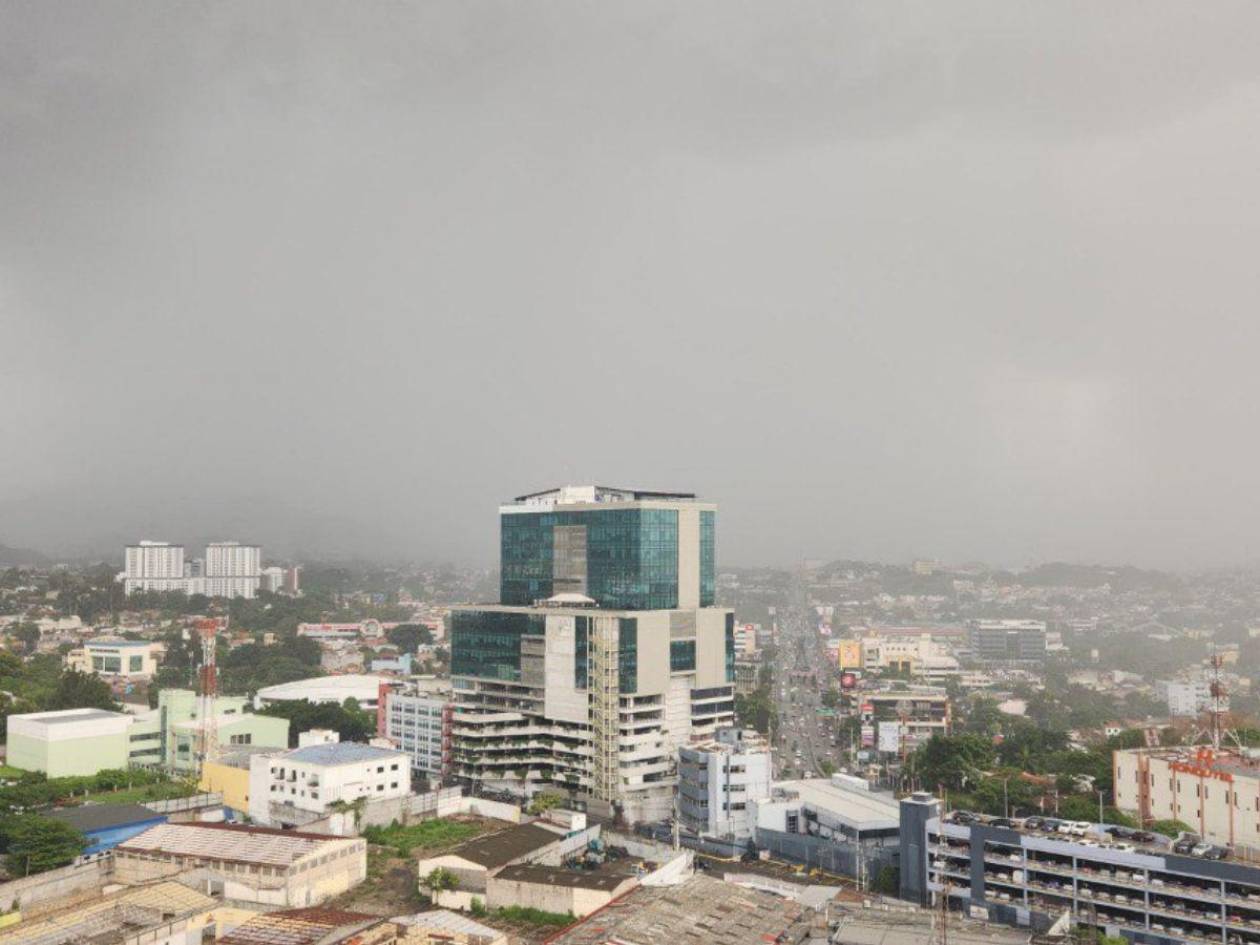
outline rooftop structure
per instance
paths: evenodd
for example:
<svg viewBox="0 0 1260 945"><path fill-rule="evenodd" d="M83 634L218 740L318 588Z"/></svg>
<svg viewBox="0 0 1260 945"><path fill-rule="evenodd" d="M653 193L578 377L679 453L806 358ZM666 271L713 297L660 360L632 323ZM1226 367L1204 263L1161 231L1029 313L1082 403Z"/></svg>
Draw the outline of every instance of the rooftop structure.
<svg viewBox="0 0 1260 945"><path fill-rule="evenodd" d="M803 907L794 900L696 875L681 885L665 887L639 887L551 939L548 945L603 945L614 942L632 942L636 945L760 945L781 940L779 936L798 926L803 917Z"/></svg>
<svg viewBox="0 0 1260 945"><path fill-rule="evenodd" d="M361 762L373 762L396 758L399 753L395 750L355 742L331 742L300 747L284 754L284 761L299 762L323 765L337 765Z"/></svg>
<svg viewBox="0 0 1260 945"><path fill-rule="evenodd" d="M467 841L451 850L449 854L490 869L508 865L523 856L555 843L561 836L555 831L530 822L496 833Z"/></svg>
<svg viewBox="0 0 1260 945"><path fill-rule="evenodd" d="M315 703L331 703L342 704L348 698L354 698L362 709L376 709L382 682L387 681L387 677L368 674L344 674L312 678L274 685L260 689L255 696L255 704L260 707L278 702L306 700Z"/></svg>
<svg viewBox="0 0 1260 945"><path fill-rule="evenodd" d="M1181 820L1207 840L1233 849L1246 849L1252 857L1260 856L1260 820L1254 814L1260 810L1260 752L1244 749L1214 749L1204 746L1125 749L1113 753L1113 773L1116 807L1146 823L1157 820Z"/></svg>
<svg viewBox="0 0 1260 945"><path fill-rule="evenodd" d="M424 942L426 937L430 941L446 943L476 945L506 945L508 938L506 934L458 913L446 910L434 910L410 915L392 917L390 921L397 926L402 934L402 941L410 943L414 940Z"/></svg>
<svg viewBox="0 0 1260 945"><path fill-rule="evenodd" d="M442 868L454 874L458 882L456 889L439 891L432 896L435 905L447 908L469 908L475 898L486 902L489 879L509 865L535 860L554 852L566 834L560 829L549 829L538 823L529 823L467 841L444 853L420 860L417 865L417 876L421 882L435 869Z"/></svg>
<svg viewBox="0 0 1260 945"><path fill-rule="evenodd" d="M1234 945L1258 945L1260 936L1260 866L1227 857L1224 850L1191 837L1175 840L1132 828L1035 817L1014 820L957 812L941 817L939 801L923 793L903 800L901 834L901 896L922 902L948 897L952 904L976 917L1045 930L1066 913L1085 928L1147 942L1230 942Z"/></svg>
<svg viewBox="0 0 1260 945"><path fill-rule="evenodd" d="M178 823L154 827L121 845L120 850L127 851L161 853L215 862L238 863L286 867L321 851L324 846L351 842L326 835L253 827L206 823Z"/></svg>
<svg viewBox="0 0 1260 945"><path fill-rule="evenodd" d="M359 838L345 838L294 831L195 822L157 825L113 848L114 879L123 884L140 884L194 867L222 887L224 898L292 907L318 904L359 884L366 876L366 842Z"/></svg>
<svg viewBox="0 0 1260 945"><path fill-rule="evenodd" d="M218 945L322 945L341 941L343 936L348 936L381 922L381 917L341 910L318 908L303 908L273 912L255 916L217 940Z"/></svg>
<svg viewBox="0 0 1260 945"><path fill-rule="evenodd" d="M747 841L754 833L753 802L770 794L772 772L770 748L766 740L755 732L731 728L718 731L714 737L679 748L679 766L678 811L683 824L695 833L737 841Z"/></svg>
<svg viewBox="0 0 1260 945"><path fill-rule="evenodd" d="M67 824L86 836L90 844L82 853L88 856L113 847L127 839L168 820L166 815L136 804L91 804L81 806L63 808L46 812L44 816Z"/></svg>
<svg viewBox="0 0 1260 945"><path fill-rule="evenodd" d="M391 800L407 796L411 792L410 759L406 754L396 749L333 741L316 743L266 756L251 756L249 780L249 814L255 822L272 826L300 827L320 819L341 805L354 803L364 799L374 801Z"/></svg>
<svg viewBox="0 0 1260 945"><path fill-rule="evenodd" d="M695 493L654 491L601 486L570 486L558 487L515 497L507 507L514 505L543 506L550 507L561 505L646 501L695 501Z"/></svg>
<svg viewBox="0 0 1260 945"><path fill-rule="evenodd" d="M215 899L172 880L124 891L0 929L0 945L120 945L128 941L134 942L141 933L149 933L150 941L171 941L160 934L165 931L173 934L204 924L206 915L219 904Z"/></svg>
<svg viewBox="0 0 1260 945"><path fill-rule="evenodd" d="M835 945L937 945L942 940L939 911L915 908L896 908L888 910L865 908L848 908L838 914L833 910L832 917L838 925L830 941ZM948 917L947 939L953 945L1024 945L1032 938L1028 931L970 919L955 914Z"/></svg>
<svg viewBox="0 0 1260 945"><path fill-rule="evenodd" d="M64 710L11 715L8 720L8 743L7 763L23 770L42 772L51 778L94 774L103 769L126 768L129 756L128 733L134 718L128 714L90 708Z"/></svg>
<svg viewBox="0 0 1260 945"><path fill-rule="evenodd" d="M533 864L517 864L504 867L488 878L486 892L486 905L493 909L517 906L561 914L571 914L580 918L606 906L614 899L627 893L639 884L634 872L605 865L597 869L569 869Z"/></svg>

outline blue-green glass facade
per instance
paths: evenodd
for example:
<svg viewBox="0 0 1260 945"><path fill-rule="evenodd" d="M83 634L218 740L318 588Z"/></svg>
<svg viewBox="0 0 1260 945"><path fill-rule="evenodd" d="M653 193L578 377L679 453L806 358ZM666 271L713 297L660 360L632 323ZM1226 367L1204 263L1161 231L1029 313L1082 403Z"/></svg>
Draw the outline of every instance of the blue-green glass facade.
<svg viewBox="0 0 1260 945"><path fill-rule="evenodd" d="M696 639L670 640L670 666L671 672L677 672L694 671L696 667Z"/></svg>
<svg viewBox="0 0 1260 945"><path fill-rule="evenodd" d="M541 614L486 611L457 611L451 613L451 675L517 681L521 680L521 637L525 635L545 635L545 617Z"/></svg>
<svg viewBox="0 0 1260 945"><path fill-rule="evenodd" d="M715 513L711 511L700 511L699 543L700 559L700 606L705 607L715 606L716 597L715 550Z"/></svg>
<svg viewBox="0 0 1260 945"><path fill-rule="evenodd" d="M637 658L638 654L637 643L637 620L633 618L619 618L618 664L619 668L619 692L624 693L632 693L637 691Z"/></svg>
<svg viewBox="0 0 1260 945"><path fill-rule="evenodd" d="M501 518L501 603L511 605L529 605L553 595L554 530L556 526L586 526L586 594L602 607L633 610L677 608L678 604L678 516L677 510L632 508L504 514Z"/></svg>

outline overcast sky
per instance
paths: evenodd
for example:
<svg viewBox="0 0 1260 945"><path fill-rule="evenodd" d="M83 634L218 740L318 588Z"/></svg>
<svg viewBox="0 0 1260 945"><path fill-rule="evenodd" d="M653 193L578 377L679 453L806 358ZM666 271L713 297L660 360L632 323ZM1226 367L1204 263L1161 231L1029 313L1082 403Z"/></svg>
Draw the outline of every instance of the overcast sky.
<svg viewBox="0 0 1260 945"><path fill-rule="evenodd" d="M0 3L0 543L77 554L140 538L238 537L307 556L374 552L492 564L500 499L568 481L696 491L718 502L720 563L789 563L801 556L972 559L1017 565L1050 559L1187 567L1256 560L1260 311L1260 5L1249 2L916 3L266 2L5 2Z"/></svg>

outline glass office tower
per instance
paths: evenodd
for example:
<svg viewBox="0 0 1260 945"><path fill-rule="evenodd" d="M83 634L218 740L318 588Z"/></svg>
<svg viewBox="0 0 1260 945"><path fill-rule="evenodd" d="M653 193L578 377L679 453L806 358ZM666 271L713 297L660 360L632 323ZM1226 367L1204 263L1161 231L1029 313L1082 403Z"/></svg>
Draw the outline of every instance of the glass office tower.
<svg viewBox="0 0 1260 945"><path fill-rule="evenodd" d="M519 497L501 507L501 604L454 609L451 621L452 675L457 697L455 728L457 772L468 779L526 795L547 784L565 787L593 802L617 808L631 821L667 816L671 809L677 747L733 721L734 613L715 607L715 508L690 494L589 487L567 487Z"/></svg>

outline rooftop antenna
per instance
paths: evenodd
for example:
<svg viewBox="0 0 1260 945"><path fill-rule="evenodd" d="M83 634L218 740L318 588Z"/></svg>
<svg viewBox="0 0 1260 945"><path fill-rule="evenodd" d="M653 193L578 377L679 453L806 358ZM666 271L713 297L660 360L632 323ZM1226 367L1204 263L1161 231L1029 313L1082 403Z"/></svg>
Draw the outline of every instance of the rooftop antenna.
<svg viewBox="0 0 1260 945"><path fill-rule="evenodd" d="M204 618L196 621L196 630L201 645L202 661L199 673L198 742L197 762L198 774L205 763L217 759L218 752L216 708L217 686L216 647L219 621L214 618Z"/></svg>
<svg viewBox="0 0 1260 945"><path fill-rule="evenodd" d="M1223 660L1214 643L1209 648L1209 698L1207 710L1208 717L1206 729L1201 727L1195 734L1193 739L1196 743L1206 738L1214 751L1219 751L1226 740L1240 745L1237 735L1226 727L1225 720L1228 709L1228 691L1223 680Z"/></svg>

